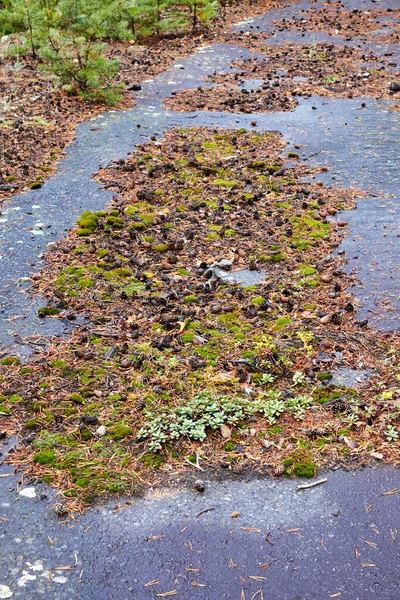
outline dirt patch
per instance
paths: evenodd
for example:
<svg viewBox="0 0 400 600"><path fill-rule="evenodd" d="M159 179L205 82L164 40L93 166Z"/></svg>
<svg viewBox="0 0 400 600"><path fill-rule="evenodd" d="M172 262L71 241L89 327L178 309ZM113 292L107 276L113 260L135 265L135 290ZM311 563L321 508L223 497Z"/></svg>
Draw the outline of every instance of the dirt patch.
<svg viewBox="0 0 400 600"><path fill-rule="evenodd" d="M119 193L107 211L83 214L76 229L48 255L48 268L35 279L35 289L49 300L40 315L74 321L80 315L87 319L68 340L54 339L45 352L34 355L27 365L20 365L16 358L6 356L1 365L0 430L19 433L20 445L10 460L29 469L27 473L63 490L64 497L77 509L101 494L135 491L138 487L163 480L171 472L187 471L196 460L206 467L231 470L238 474L249 469L261 474L313 476L321 466L372 460L398 461L398 336L370 331L366 322L357 320L355 303L346 288L353 281L343 270L344 257L333 253L346 229L345 222L330 222L339 210L353 206L357 191L326 188L314 180L318 170L305 166L277 134L196 129L169 131L162 140L145 144L129 157L98 173L98 179ZM339 368L371 370L371 378L357 387L331 384L333 373ZM228 283L221 271L230 276L242 271L262 278L258 285Z"/></svg>
<svg viewBox="0 0 400 600"><path fill-rule="evenodd" d="M370 39L387 27L391 28L392 32L385 32L385 35L392 39L393 43L398 43L400 30L398 24L400 11L391 9L379 10L366 10L354 9L349 11L342 9L341 2L329 4L324 4L323 8L314 7L302 12L299 16L273 21L272 35L288 31L297 31L301 33L318 32L324 32L332 36L339 36L348 39L365 36Z"/></svg>
<svg viewBox="0 0 400 600"><path fill-rule="evenodd" d="M232 63L235 73L224 75L216 75L209 79L216 84L213 88L198 88L194 90L183 90L173 95L163 103L170 109L186 111L191 110L213 110L243 113L283 111L292 110L297 104L296 97L316 95L324 97L355 97L394 98L389 86L394 76L384 67L385 60L376 57L372 52L366 53L356 48L336 46L332 44L302 44L284 43L278 46L266 46L261 37L257 37L257 47L266 57L261 60L256 58L243 60ZM252 79L259 80L259 86L252 87ZM246 45L254 50L254 39Z"/></svg>

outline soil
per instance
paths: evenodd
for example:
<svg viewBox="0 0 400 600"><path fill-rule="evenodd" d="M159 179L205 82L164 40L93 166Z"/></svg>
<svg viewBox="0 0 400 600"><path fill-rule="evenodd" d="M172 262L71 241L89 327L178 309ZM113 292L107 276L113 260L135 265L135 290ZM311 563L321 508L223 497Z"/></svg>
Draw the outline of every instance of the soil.
<svg viewBox="0 0 400 600"><path fill-rule="evenodd" d="M48 268L35 278L35 289L49 301L40 311L43 317L77 320L76 331L69 340L54 339L46 352L35 355L25 366L8 356L1 365L1 431L19 433L20 443L11 460L28 468L27 473L61 489L71 507L79 509L101 494L132 491L192 468L187 463L199 461L205 466L275 475L314 475L321 466L332 466L348 461L360 465L376 459L398 464L400 444L389 435L398 422L398 334L378 334L357 318L355 303L347 288L354 280L343 271L344 257L332 254L346 231L346 223L333 220L338 210L353 207L359 191L326 188L315 179L323 168L310 169L292 152L287 151L281 135L199 129L169 131L163 139L138 147L133 155L98 172L97 179L119 193L107 211L83 214L77 228L47 256ZM265 278L259 285L237 286L217 278L212 266L222 261L229 274L244 268ZM367 369L371 376L359 386L331 384L332 372L340 368ZM83 315L86 325L77 324ZM188 437L185 427L193 427Z"/></svg>
<svg viewBox="0 0 400 600"><path fill-rule="evenodd" d="M374 97L380 99L386 99L396 97L389 88L394 76L388 68L391 57L378 57L372 51L366 52L350 46L341 47L326 43L311 44L291 43L283 43L278 46L266 46L265 34L255 33L249 37L239 36L236 40L237 44L262 52L263 58L247 59L231 63L235 72L225 75L215 75L211 80L215 87L180 91L164 102L165 106L171 109L187 111L199 110L213 110L244 113L259 112L268 112L293 110L297 105L297 97L317 95L324 97ZM252 80L259 80L259 86L252 87Z"/></svg>

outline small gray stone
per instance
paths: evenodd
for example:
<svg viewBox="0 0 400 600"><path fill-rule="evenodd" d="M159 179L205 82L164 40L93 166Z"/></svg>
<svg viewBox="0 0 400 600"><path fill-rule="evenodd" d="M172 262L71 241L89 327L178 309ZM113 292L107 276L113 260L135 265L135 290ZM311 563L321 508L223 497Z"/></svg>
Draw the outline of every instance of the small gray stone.
<svg viewBox="0 0 400 600"><path fill-rule="evenodd" d="M205 491L205 483L203 480L199 479L194 482L194 490L200 493L204 493Z"/></svg>
<svg viewBox="0 0 400 600"><path fill-rule="evenodd" d="M105 436L107 432L107 428L103 425L99 427L98 427L95 432L97 436L101 437Z"/></svg>

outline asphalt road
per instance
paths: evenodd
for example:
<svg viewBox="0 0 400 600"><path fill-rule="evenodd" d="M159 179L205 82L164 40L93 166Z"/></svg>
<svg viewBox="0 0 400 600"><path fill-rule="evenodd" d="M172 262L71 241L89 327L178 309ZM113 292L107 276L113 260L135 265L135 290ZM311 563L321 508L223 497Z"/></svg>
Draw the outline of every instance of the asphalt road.
<svg viewBox="0 0 400 600"><path fill-rule="evenodd" d="M320 475L328 482L306 490L296 491L305 480L263 480L235 481L235 475L227 474L224 482L215 482L205 473L206 491L200 494L192 489L198 474L197 470L185 485L152 492L142 498L117 499L73 519L57 517L51 508L57 499L54 492L41 484L31 485L12 473L12 467L3 465L0 469L0 536L1 552L0 575L0 598L32 600L143 600L160 597L168 592L179 600L252 600L300 600L338 598L345 600L397 600L400 596L399 562L400 522L400 479L398 469L379 468L353 472L335 471Z"/></svg>
<svg viewBox="0 0 400 600"><path fill-rule="evenodd" d="M179 600L300 600L334 598L346 600L396 600L400 598L399 561L400 471L385 467L355 472L327 472L327 482L311 489L296 492L297 481L261 480L237 481L232 473L218 483L205 473L206 491L203 495L191 490L196 473L188 484L154 492L143 498L117 499L73 519L59 519L50 508L56 501L55 492L41 484L33 485L4 463L0 468L0 598L31 600L141 600L173 597ZM212 71L227 69L240 52L236 47L221 44L202 49L143 86L133 110L104 114L89 124L82 124L57 174L39 190L11 199L2 216L0 275L0 340L24 354L32 350L21 338L64 331L62 322L35 319L37 305L24 293L26 278L41 265L41 253L70 228L83 209L101 209L111 196L89 178L99 165L126 154L135 144L145 141L136 126L139 122L148 135L161 135L168 127L202 125L237 128L249 126L255 116L204 112L181 114L163 109L160 102L173 90L197 86ZM383 329L398 329L400 304L399 199L399 114L389 111L390 103L367 99L365 110L360 110L361 99L324 99L315 97L301 101L295 112L256 115L259 130L280 129L292 144L300 144L303 159L328 161L330 168L326 183L350 185L374 191L370 198L360 201L357 209L345 215L352 231L343 244L351 268L357 268L361 284L355 291L362 304L361 311ZM398 0L343 0L347 8L397 7ZM242 29L257 27L267 31L279 11L270 12L267 16L238 25ZM303 2L285 10L297 15L309 3ZM11 324L7 319L18 314L22 317ZM336 36L333 43L351 43Z"/></svg>

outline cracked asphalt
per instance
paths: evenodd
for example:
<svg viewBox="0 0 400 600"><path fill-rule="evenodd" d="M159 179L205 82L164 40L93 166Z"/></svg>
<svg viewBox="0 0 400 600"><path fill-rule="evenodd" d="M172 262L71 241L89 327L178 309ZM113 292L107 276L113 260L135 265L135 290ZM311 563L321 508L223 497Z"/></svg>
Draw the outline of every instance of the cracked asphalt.
<svg viewBox="0 0 400 600"><path fill-rule="evenodd" d="M189 481L163 490L154 490L142 498L118 498L73 518L58 518L52 510L57 493L42 484L33 483L4 462L0 467L0 598L35 600L143 600L160 597L213 600L299 600L335 598L346 600L397 600L400 596L399 562L400 480L398 469L385 467L346 472L341 469L321 475L327 482L304 491L296 491L298 480L237 480L228 472L220 482L211 474L195 472ZM255 115L233 115L209 112L177 113L163 109L162 102L173 90L196 87L208 73L227 70L232 60L252 55L232 45L220 44L204 48L144 85L134 108L122 113L105 113L89 124L82 124L56 175L39 190L12 198L3 211L0 260L0 343L25 355L32 351L32 338L68 332L60 321L42 322L34 316L40 300L33 302L26 293L26 278L42 265L42 254L51 243L61 238L84 209L101 209L112 197L90 178L99 165L124 155L143 140L136 125L147 126L146 135L160 135L172 126L249 127ZM361 99L331 99L315 97L301 100L293 113L256 114L258 130L280 130L291 144L300 144L302 157L315 162L320 152L331 168L324 182L351 185L372 191L371 196L359 202L357 210L345 213L351 232L341 246L349 258L349 269L356 268L361 284L353 291L362 304L360 312L381 329L398 330L400 302L399 114L389 110L391 103L367 99L364 111L359 110ZM300 2L237 25L242 30L256 27L267 32L273 20L285 14L298 15L311 3ZM398 0L343 0L346 9L398 8ZM198 475L207 481L204 495L191 490ZM0 443L1 463L14 443L13 439ZM398 58L399 48L375 47L376 52L393 51ZM365 43L334 37L331 43ZM7 319L16 314L23 316L11 325ZM279 43L279 35L267 43Z"/></svg>

